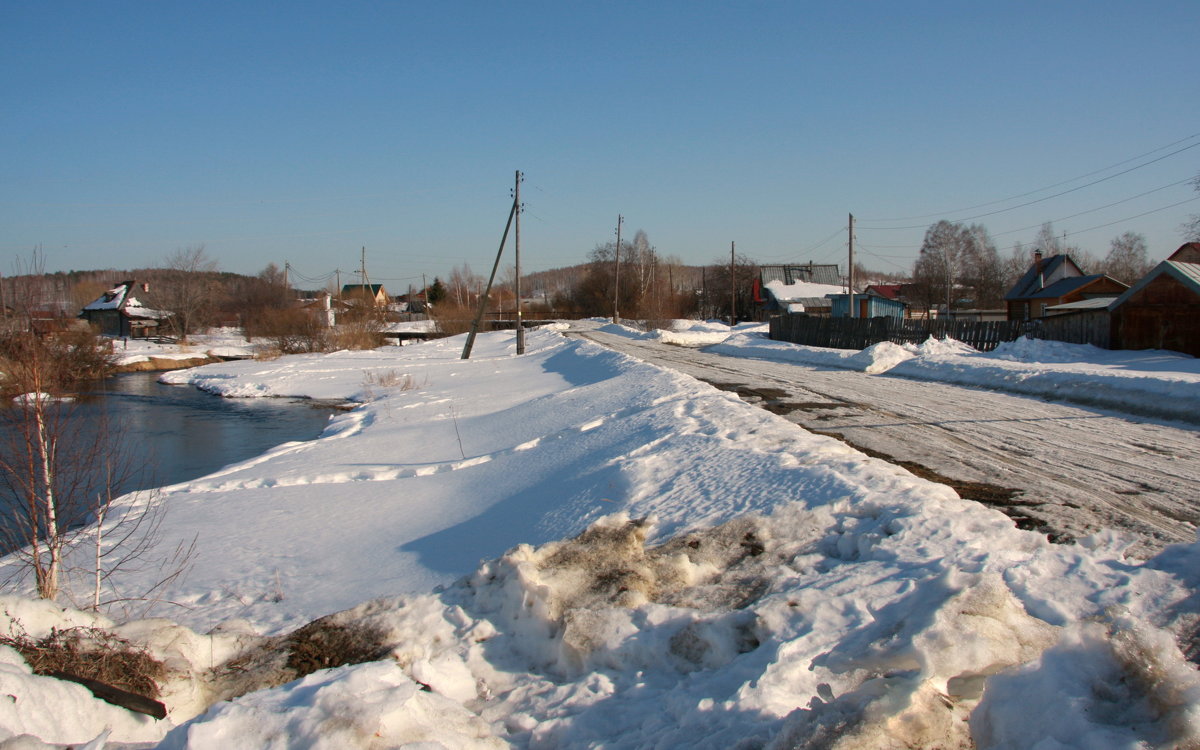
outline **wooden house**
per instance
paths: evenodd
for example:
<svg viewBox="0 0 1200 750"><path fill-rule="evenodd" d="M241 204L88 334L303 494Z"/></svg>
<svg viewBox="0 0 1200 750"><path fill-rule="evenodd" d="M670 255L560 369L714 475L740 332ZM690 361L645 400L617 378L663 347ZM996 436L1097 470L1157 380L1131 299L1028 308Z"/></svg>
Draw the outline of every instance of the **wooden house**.
<svg viewBox="0 0 1200 750"><path fill-rule="evenodd" d="M1113 340L1116 347L1124 349L1166 349L1200 357L1200 243L1187 243L1117 298L1110 307Z"/></svg>
<svg viewBox="0 0 1200 750"><path fill-rule="evenodd" d="M340 298L351 303L361 300L365 300L378 307L387 306L391 301L389 296L382 284L347 284L342 287Z"/></svg>
<svg viewBox="0 0 1200 750"><path fill-rule="evenodd" d="M1068 255L1059 255L1043 258L1040 252L1036 252L1031 266L1006 295L1007 319L1021 321L1045 318L1049 313L1048 308L1094 298L1115 298L1129 288L1126 284L1102 274L1085 275Z"/></svg>
<svg viewBox="0 0 1200 750"><path fill-rule="evenodd" d="M136 290L148 291L148 284L128 280L120 283L83 308L78 317L82 318L95 327L104 335L137 338L151 337L158 334L160 324L171 316L170 312L157 310L145 307L133 295Z"/></svg>

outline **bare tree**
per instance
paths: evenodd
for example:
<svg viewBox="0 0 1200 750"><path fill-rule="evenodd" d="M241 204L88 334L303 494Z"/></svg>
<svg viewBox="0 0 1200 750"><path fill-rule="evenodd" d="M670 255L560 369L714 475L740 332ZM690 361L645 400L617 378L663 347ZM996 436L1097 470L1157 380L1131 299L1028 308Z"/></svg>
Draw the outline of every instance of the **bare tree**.
<svg viewBox="0 0 1200 750"><path fill-rule="evenodd" d="M114 364L111 348L88 329L79 330L54 326L49 330L36 330L27 316L37 303L38 286L29 284L14 307L26 317L25 323L0 331L0 394L7 398L17 396L14 407L0 410L0 544L15 562L14 573L31 575L37 595L50 600L69 592L68 578L86 571L93 607L101 605L101 590L113 572L140 562L160 563L147 557L161 518L161 506L153 497L117 508L114 502L118 489L134 478L142 465L123 450L119 431L109 431L103 414L83 419L72 393L82 382L107 375ZM40 258L36 253L32 265L40 269ZM93 554L82 554L89 541Z"/></svg>
<svg viewBox="0 0 1200 750"><path fill-rule="evenodd" d="M973 241L970 230L962 225L945 220L940 220L928 229L913 270L913 280L920 294L931 307L944 303L948 312L961 294L960 288L965 272L971 245Z"/></svg>
<svg viewBox="0 0 1200 750"><path fill-rule="evenodd" d="M1110 249L1102 264L1103 272L1118 280L1131 285L1150 271L1152 266L1147 257L1147 248L1144 236L1133 232L1126 232L1119 237L1112 240Z"/></svg>
<svg viewBox="0 0 1200 750"><path fill-rule="evenodd" d="M1192 214L1186 222L1180 226L1180 230L1186 242L1200 241L1200 214ZM1195 191L1200 192L1200 173L1191 182Z"/></svg>
<svg viewBox="0 0 1200 750"><path fill-rule="evenodd" d="M166 259L165 268L150 291L150 300L155 307L172 313L168 323L179 337L184 340L206 322L208 317L217 308L218 286L211 277L218 267L217 262L207 257L203 244L178 249Z"/></svg>
<svg viewBox="0 0 1200 750"><path fill-rule="evenodd" d="M715 260L705 271L705 295L707 299L705 314L728 320L735 311L739 320L751 320L759 316L753 298L754 281L759 278L759 267L756 261L742 254L737 254L731 269L729 261L723 258Z"/></svg>

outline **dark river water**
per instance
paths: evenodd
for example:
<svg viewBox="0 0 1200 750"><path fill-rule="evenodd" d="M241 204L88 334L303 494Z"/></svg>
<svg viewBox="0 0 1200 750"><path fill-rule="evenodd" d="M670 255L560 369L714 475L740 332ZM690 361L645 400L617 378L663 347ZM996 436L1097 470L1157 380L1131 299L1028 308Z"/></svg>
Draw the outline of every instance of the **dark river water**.
<svg viewBox="0 0 1200 750"><path fill-rule="evenodd" d="M112 377L92 392L81 405L81 416L94 416L106 409L109 429L118 429L129 446L152 461L152 487L172 484L203 476L227 465L259 455L284 442L310 440L321 434L334 410L326 405L316 405L300 400L260 398L248 399L226 399L186 386L161 384L157 382L158 373L131 373Z"/></svg>
<svg viewBox="0 0 1200 750"><path fill-rule="evenodd" d="M116 489L118 494L182 482L208 474L230 464L255 457L284 442L312 440L322 432L334 411L330 406L289 399L225 399L188 386L164 385L157 382L158 372L121 374L97 385L64 410L68 418L63 450L79 450L78 445L113 442L120 445L126 465L134 470ZM11 511L12 495L6 482L0 482L0 538L5 537L5 516ZM13 435L9 412L0 416L0 450ZM5 405L1 409L21 408Z"/></svg>

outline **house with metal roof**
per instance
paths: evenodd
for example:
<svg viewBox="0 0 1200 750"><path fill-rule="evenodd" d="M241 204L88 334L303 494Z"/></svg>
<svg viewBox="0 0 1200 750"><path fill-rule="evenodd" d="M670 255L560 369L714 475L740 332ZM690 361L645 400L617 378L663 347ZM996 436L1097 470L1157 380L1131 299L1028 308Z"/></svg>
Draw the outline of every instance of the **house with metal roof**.
<svg viewBox="0 0 1200 750"><path fill-rule="evenodd" d="M1187 243L1122 294L1110 304L1113 338L1117 347L1124 349L1166 349L1200 357L1200 243Z"/></svg>
<svg viewBox="0 0 1200 750"><path fill-rule="evenodd" d="M802 283L835 286L842 286L843 282L839 272L837 264L814 264L810 262L806 264L786 265L763 265L759 267L761 284L765 286L771 282L778 282L785 286L789 286Z"/></svg>

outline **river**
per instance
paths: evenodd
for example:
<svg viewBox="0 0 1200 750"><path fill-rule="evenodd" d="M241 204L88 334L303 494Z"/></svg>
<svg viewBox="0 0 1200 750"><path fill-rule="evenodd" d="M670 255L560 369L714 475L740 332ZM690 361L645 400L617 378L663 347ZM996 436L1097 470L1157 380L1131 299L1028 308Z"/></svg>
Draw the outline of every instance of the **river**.
<svg viewBox="0 0 1200 750"><path fill-rule="evenodd" d="M203 476L230 464L257 456L282 443L314 439L322 432L334 410L328 405L289 399L225 399L188 386L165 385L157 382L158 372L119 374L93 387L78 402L67 407L70 421L68 441L76 447L96 442L120 444L125 459L121 462L133 470L130 477L117 486L117 494L178 483ZM7 487L0 486L0 507L10 507L12 500ZM11 434L12 426L6 420L0 423L0 442Z"/></svg>

